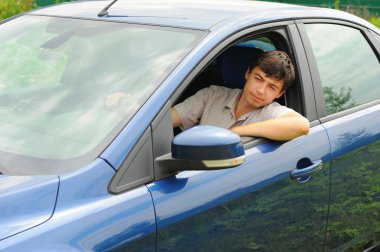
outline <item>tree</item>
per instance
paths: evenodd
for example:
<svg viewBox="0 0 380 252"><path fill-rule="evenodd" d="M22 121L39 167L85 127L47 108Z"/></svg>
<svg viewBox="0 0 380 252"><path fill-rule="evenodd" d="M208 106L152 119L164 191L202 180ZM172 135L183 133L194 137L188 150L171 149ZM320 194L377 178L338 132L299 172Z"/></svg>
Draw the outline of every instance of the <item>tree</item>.
<svg viewBox="0 0 380 252"><path fill-rule="evenodd" d="M339 10L340 6L340 0L334 0L334 8L338 10Z"/></svg>
<svg viewBox="0 0 380 252"><path fill-rule="evenodd" d="M27 11L36 7L36 6L32 0L14 1L16 0L0 0L0 7L1 5L0 12L0 20L3 19L19 14L19 13Z"/></svg>
<svg viewBox="0 0 380 252"><path fill-rule="evenodd" d="M339 94L336 92L334 92L332 87L327 86L323 88L327 112L329 114L335 113L352 107L356 105L355 101L353 100L351 95L352 89L353 88L347 87L342 87L340 90Z"/></svg>

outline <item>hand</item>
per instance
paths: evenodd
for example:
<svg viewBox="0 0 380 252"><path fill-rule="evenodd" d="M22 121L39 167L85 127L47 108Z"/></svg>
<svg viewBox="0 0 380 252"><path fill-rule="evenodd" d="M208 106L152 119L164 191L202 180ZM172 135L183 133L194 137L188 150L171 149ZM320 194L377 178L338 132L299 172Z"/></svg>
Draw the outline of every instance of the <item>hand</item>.
<svg viewBox="0 0 380 252"><path fill-rule="evenodd" d="M120 100L125 99L129 99L130 97L130 95L123 92L116 92L110 95L106 98L105 103L108 109L114 109L120 104Z"/></svg>

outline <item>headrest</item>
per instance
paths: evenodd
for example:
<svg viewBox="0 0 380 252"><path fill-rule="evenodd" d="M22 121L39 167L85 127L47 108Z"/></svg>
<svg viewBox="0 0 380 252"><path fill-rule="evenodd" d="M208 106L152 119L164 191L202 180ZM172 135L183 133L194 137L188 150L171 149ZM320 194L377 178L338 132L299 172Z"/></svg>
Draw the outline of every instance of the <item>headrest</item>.
<svg viewBox="0 0 380 252"><path fill-rule="evenodd" d="M225 51L222 57L222 61L221 68L223 81L225 86L231 88L236 88L243 89L245 82L245 74L250 64L254 58L259 58L263 50L254 47L244 46L237 46L230 47L227 51Z"/></svg>

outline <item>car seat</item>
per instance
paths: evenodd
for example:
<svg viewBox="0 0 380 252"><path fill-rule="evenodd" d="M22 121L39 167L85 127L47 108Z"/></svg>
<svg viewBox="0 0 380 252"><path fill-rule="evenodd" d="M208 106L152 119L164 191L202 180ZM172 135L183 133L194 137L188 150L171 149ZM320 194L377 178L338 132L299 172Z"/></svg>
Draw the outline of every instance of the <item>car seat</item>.
<svg viewBox="0 0 380 252"><path fill-rule="evenodd" d="M236 88L243 89L245 82L245 74L249 66L253 60L259 58L263 51L262 49L252 47L235 45L237 46L231 47L223 53L222 57L221 68L221 72L223 81L225 86L229 88Z"/></svg>

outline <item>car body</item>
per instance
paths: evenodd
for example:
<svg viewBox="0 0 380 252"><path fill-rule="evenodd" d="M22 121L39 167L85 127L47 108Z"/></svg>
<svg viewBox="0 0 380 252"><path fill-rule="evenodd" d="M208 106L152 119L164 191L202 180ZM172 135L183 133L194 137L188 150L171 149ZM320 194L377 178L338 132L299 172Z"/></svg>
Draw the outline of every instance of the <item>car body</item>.
<svg viewBox="0 0 380 252"><path fill-rule="evenodd" d="M334 10L255 1L144 1L120 0L109 7L107 15L98 15L110 1L90 1L60 4L32 11L3 21L0 25L0 99L2 113L0 147L0 210L1 214L0 245L1 251L234 251L284 251L377 250L380 245L380 63L380 30L365 21L350 14ZM279 102L292 108L310 120L310 131L308 135L284 142L238 137L227 130L204 126L198 126L182 133L173 132L170 108L203 87L213 84L242 89L247 61L258 50L285 50L295 62L297 81ZM109 94L124 91L127 97L116 110L104 105ZM231 156L224 156L217 150L230 150ZM216 159L222 162L213 165L203 162Z"/></svg>

